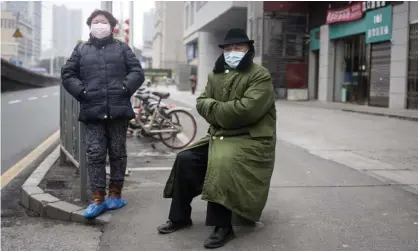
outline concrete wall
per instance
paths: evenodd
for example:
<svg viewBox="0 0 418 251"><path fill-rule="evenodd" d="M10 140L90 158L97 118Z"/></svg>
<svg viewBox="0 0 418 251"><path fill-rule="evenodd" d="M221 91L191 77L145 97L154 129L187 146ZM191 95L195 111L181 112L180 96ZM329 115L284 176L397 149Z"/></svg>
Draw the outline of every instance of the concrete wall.
<svg viewBox="0 0 418 251"><path fill-rule="evenodd" d="M317 72L316 70L319 65L317 65L316 61L316 57L318 57L318 51L311 51L310 49L309 53L309 57L308 80L308 99L315 99L316 97L316 93L315 86L317 79Z"/></svg>
<svg viewBox="0 0 418 251"><path fill-rule="evenodd" d="M24 89L32 88L37 87L44 87L56 85L59 85L61 81L57 78L45 75L40 74L30 71L26 69L12 64L1 58L1 91L3 92Z"/></svg>
<svg viewBox="0 0 418 251"><path fill-rule="evenodd" d="M182 18L184 9L183 6L183 2L156 2L156 21L158 24L155 28L156 35L155 35L153 43L153 68L166 68L171 69L176 68L178 64L184 64L186 61L186 50L183 41L183 33L184 29L183 22L184 19Z"/></svg>
<svg viewBox="0 0 418 251"><path fill-rule="evenodd" d="M222 52L220 48L218 47L219 41L222 41L224 34L212 32L199 32L199 49L198 54L199 62L197 78L197 90L204 90L207 83L207 78L209 73L213 70L216 60L220 56Z"/></svg>
<svg viewBox="0 0 418 251"><path fill-rule="evenodd" d="M335 71L334 80L334 94L333 101L336 102L340 102L342 101L341 92L342 86L344 83L345 64L344 59L344 41L342 40L336 40L335 43L335 56L334 73Z"/></svg>
<svg viewBox="0 0 418 251"><path fill-rule="evenodd" d="M194 11L195 11L193 21L188 27L185 27L184 34L185 39L192 34L197 31L198 31L211 22L216 19L224 13L228 11L229 9L237 7L247 7L247 1L208 1L199 9L197 11L195 6ZM189 6L189 12L190 10L190 1L188 1L183 3L183 11L185 11L186 6ZM194 5L196 6L196 1Z"/></svg>
<svg viewBox="0 0 418 251"><path fill-rule="evenodd" d="M393 6L392 35L391 63L390 70L391 74L390 78L389 99L389 108L395 108L402 109L406 108L407 79L408 63L408 54L409 32L409 2L406 1L401 4Z"/></svg>
<svg viewBox="0 0 418 251"><path fill-rule="evenodd" d="M410 23L414 22L414 23L418 22L418 2L416 1L411 1L410 3L409 1L410 8L409 15L409 19Z"/></svg>
<svg viewBox="0 0 418 251"><path fill-rule="evenodd" d="M319 71L319 77L318 96L318 100L323 101L332 101L333 97L334 70L334 57L335 57L334 53L335 49L334 42L329 40L329 25L324 25L320 27L320 48Z"/></svg>
<svg viewBox="0 0 418 251"><path fill-rule="evenodd" d="M260 64L262 63L262 53L260 53L263 49L263 24L262 20L264 13L263 6L263 2L261 1L250 1L248 2L247 13L247 33L250 38L251 39L255 40L255 42L254 46L260 48L260 52L256 50L256 54L254 58L254 62ZM258 27L254 27L256 26L253 20L257 20L255 19L261 19L258 23Z"/></svg>

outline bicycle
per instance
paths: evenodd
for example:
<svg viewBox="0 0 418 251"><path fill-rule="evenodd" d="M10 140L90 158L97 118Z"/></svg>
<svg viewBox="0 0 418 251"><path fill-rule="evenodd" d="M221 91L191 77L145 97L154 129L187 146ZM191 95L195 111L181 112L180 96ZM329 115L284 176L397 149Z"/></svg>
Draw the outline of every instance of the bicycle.
<svg viewBox="0 0 418 251"><path fill-rule="evenodd" d="M158 98L158 100L154 106L149 106L150 95L144 94L137 94L134 96L142 101L140 106L135 110L136 118L130 122L128 130L133 134L137 134L139 136L149 136L153 137L158 136L158 138L163 144L172 149L181 149L187 146L195 139L197 131L197 126L193 115L188 112L183 108L161 105L161 101L169 97L171 93L153 91L155 92L150 93ZM184 115L190 119L192 123L192 136L186 140L183 136L183 140L179 139L183 143L179 146L174 146L174 141L179 138L178 136L185 130L180 122L180 115ZM173 144L168 143L170 139L173 140ZM173 121L174 118L177 122Z"/></svg>

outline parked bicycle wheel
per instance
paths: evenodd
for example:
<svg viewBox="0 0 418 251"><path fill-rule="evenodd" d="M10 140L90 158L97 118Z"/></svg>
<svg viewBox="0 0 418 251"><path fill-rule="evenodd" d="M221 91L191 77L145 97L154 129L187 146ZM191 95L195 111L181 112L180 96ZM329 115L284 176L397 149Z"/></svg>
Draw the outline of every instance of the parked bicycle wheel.
<svg viewBox="0 0 418 251"><path fill-rule="evenodd" d="M175 149L181 149L189 145L195 139L197 131L197 127L196 122L192 114L186 111L182 110L175 110L163 115L166 118L161 121L160 126L160 130L172 130L172 132L168 132L160 133L160 139L163 144L170 148ZM167 136L169 133L170 137Z"/></svg>

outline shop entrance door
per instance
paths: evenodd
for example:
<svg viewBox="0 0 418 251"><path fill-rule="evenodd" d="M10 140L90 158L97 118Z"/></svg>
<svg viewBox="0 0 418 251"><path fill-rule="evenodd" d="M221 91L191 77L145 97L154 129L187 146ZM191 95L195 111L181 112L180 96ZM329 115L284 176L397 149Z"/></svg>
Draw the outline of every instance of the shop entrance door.
<svg viewBox="0 0 418 251"><path fill-rule="evenodd" d="M368 74L367 51L365 41L365 37L364 33L359 35L352 36L344 39L345 45L345 50L344 55L346 68L345 73L345 87L347 91L347 96L346 98L347 102L359 104L364 105L368 103L369 84L368 78Z"/></svg>

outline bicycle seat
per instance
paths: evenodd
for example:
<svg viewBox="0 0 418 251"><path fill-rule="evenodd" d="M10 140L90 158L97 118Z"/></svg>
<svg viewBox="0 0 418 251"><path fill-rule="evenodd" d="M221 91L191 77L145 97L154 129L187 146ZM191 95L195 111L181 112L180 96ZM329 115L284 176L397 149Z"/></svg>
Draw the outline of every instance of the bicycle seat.
<svg viewBox="0 0 418 251"><path fill-rule="evenodd" d="M170 93L166 92L161 92L156 91L152 92L152 94L160 98L161 99L167 99L170 95Z"/></svg>

